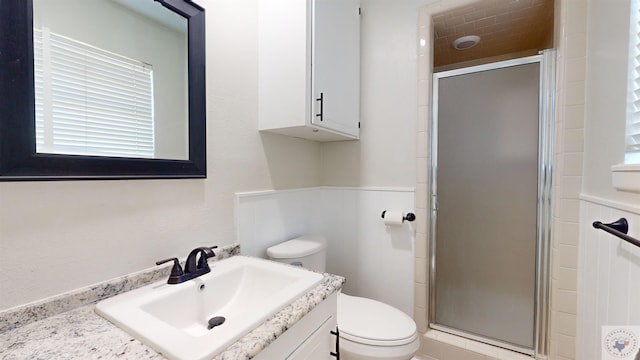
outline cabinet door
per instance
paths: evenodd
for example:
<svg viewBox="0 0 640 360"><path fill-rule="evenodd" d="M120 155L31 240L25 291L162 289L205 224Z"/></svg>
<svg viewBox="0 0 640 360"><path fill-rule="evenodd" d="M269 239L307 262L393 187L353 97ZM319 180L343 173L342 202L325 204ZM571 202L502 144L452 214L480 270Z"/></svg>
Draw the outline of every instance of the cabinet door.
<svg viewBox="0 0 640 360"><path fill-rule="evenodd" d="M314 97L313 113L311 115L311 124L347 134L357 137L359 133L359 114L360 104L359 100L360 64L360 0L313 0L312 53L312 93Z"/></svg>
<svg viewBox="0 0 640 360"><path fill-rule="evenodd" d="M336 324L335 317L332 317L328 319L302 344L291 354L285 360L323 360L334 359L330 354L330 352L336 351L334 339L331 334L331 330L335 330Z"/></svg>

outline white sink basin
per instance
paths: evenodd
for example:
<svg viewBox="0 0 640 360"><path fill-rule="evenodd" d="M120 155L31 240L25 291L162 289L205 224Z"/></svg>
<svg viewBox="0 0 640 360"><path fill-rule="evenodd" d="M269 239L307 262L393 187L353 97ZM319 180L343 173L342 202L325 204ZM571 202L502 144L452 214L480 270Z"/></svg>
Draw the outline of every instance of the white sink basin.
<svg viewBox="0 0 640 360"><path fill-rule="evenodd" d="M144 343L171 359L210 359L259 325L277 312L320 283L323 275L299 268L261 259L239 256L211 263L211 272L180 284L168 285L165 280L104 300L96 305L96 312ZM209 330L207 320L219 316L225 317L224 323Z"/></svg>

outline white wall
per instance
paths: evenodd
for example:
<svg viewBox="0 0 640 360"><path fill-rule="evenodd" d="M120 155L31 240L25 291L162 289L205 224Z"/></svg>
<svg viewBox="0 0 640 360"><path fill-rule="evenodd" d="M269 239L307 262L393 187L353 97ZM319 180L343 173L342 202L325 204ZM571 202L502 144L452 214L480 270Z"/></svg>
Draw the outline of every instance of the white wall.
<svg viewBox="0 0 640 360"><path fill-rule="evenodd" d="M640 194L618 191L612 187L610 166L622 163L624 159L627 71L627 59L628 53L630 0L588 0L587 69L585 143L584 179L583 191L588 194L624 202L640 203Z"/></svg>
<svg viewBox="0 0 640 360"><path fill-rule="evenodd" d="M630 224L629 235L640 238L640 194L618 191L612 187L610 166L623 162L626 103L627 59L629 34L629 0L610 1L606 0L588 0L588 16L584 155L583 172L584 178L580 204L580 235L578 265L578 300L576 354L577 359L599 359L601 351L601 325L636 325L640 323L640 314L633 305L640 300L636 281L640 267L640 250L603 231L594 229L591 225L593 221L611 222L625 216Z"/></svg>
<svg viewBox="0 0 640 360"><path fill-rule="evenodd" d="M0 310L46 297L149 267L157 260L173 256L186 256L193 247L208 244L229 245L235 241L233 214L234 192L259 189L279 189L316 186L320 183L320 146L312 142L257 132L257 0L198 0L207 11L207 144L208 178L204 180L73 181L47 182L0 182L0 304Z"/></svg>
<svg viewBox="0 0 640 360"><path fill-rule="evenodd" d="M328 232L333 240L328 256L332 260L328 262L329 269L347 277L346 293L375 299L391 305L413 317L414 301L414 269L415 223L406 222L400 226L386 227L380 214L385 210L408 212L415 212L413 191L384 188L361 188L354 191L349 189L337 190L328 193L323 197L325 204L323 213L328 215ZM332 205L337 202L338 206Z"/></svg>
<svg viewBox="0 0 640 360"><path fill-rule="evenodd" d="M414 303L413 291L414 279L414 224L406 222L398 227L386 227L381 217L382 210L410 212L414 209L414 192L410 189L380 188L347 188L324 187L316 188L238 194L238 240L241 246L241 252L245 255L266 257L266 249L270 246L304 234L319 234L327 238L327 271L347 278L343 291L348 294L367 297L385 302L412 316Z"/></svg>
<svg viewBox="0 0 640 360"><path fill-rule="evenodd" d="M435 0L406 0L400 1L378 0L362 0L361 39L361 126L360 141L330 143L322 145L322 181L323 185L346 186L414 186L416 175L415 155L416 151L416 137L415 132L418 107L417 66L417 30L418 8Z"/></svg>
<svg viewBox="0 0 640 360"><path fill-rule="evenodd" d="M324 219L319 217L321 205L322 188L302 188L289 190L246 192L236 194L236 213L237 241L241 247L241 251L243 255L267 258L266 249L284 241L306 234L322 234L322 229L324 225Z"/></svg>

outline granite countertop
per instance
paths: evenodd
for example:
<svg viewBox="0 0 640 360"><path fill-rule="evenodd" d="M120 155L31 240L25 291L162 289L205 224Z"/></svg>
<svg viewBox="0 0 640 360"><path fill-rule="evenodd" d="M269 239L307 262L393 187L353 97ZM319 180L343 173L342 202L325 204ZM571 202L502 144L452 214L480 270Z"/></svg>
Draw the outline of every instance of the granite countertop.
<svg viewBox="0 0 640 360"><path fill-rule="evenodd" d="M86 292L96 293L105 292L104 286L113 288L113 281L99 285L39 304L34 304L0 314L0 329L4 330L0 335L0 359L165 359L162 355L132 337L95 313L94 308L97 301L157 280L155 276L145 275L145 281L134 281L135 286L116 286L121 291L112 291L97 300L86 296ZM326 298L341 288L344 282L343 277L325 273L322 283L286 307L215 357L218 360L251 359ZM78 293L90 303L70 308L64 307L66 297L70 303L78 304ZM132 283L131 277L122 277L119 282ZM227 257L234 255L239 249L230 249ZM63 309L57 312L51 309Z"/></svg>

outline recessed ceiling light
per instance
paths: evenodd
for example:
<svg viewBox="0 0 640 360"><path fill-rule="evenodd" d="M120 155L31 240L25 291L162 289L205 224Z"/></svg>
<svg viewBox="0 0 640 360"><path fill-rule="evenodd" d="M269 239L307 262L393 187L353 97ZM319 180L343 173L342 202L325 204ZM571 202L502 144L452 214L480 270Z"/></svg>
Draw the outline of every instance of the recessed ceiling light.
<svg viewBox="0 0 640 360"><path fill-rule="evenodd" d="M479 43L480 39L480 37L475 35L468 35L470 36L465 36L455 39L452 43L453 48L457 49L458 50L464 50L469 49L475 46Z"/></svg>

